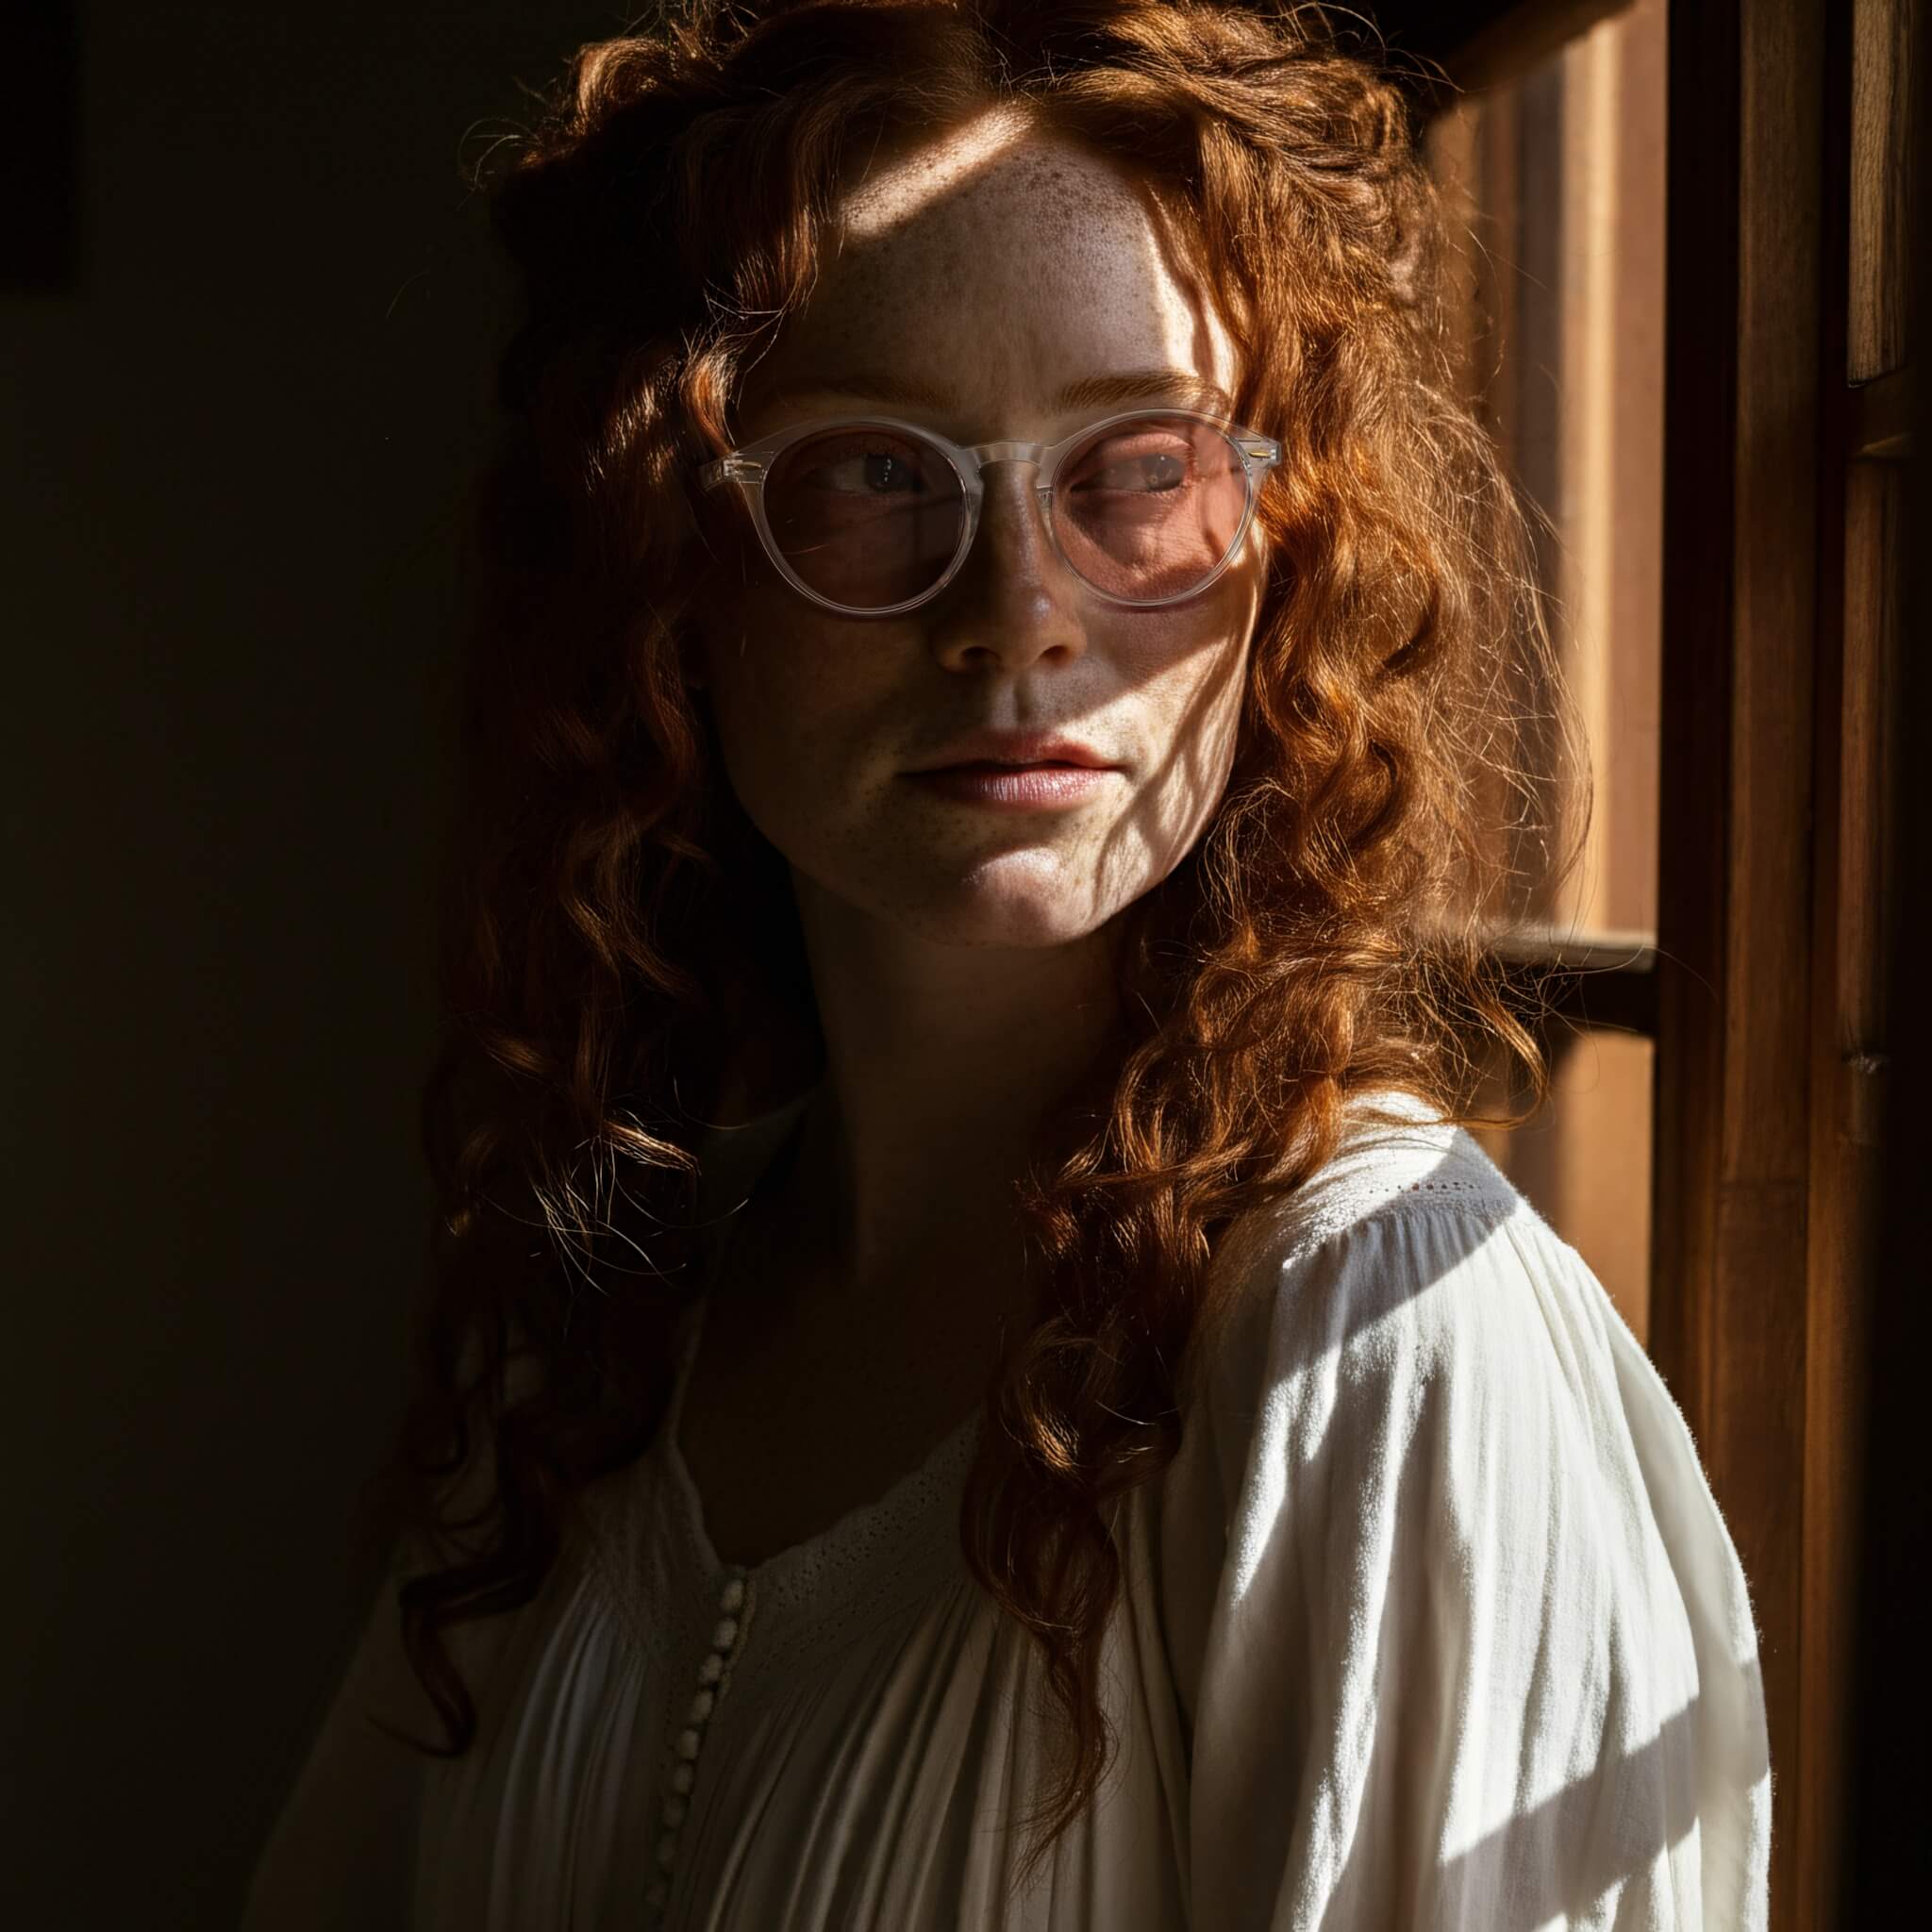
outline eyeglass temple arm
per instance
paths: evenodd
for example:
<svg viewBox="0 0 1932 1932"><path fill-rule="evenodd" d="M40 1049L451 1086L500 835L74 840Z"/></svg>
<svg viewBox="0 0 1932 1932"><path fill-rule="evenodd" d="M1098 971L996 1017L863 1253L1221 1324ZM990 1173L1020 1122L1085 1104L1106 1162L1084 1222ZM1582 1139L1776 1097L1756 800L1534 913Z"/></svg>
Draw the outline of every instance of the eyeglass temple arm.
<svg viewBox="0 0 1932 1932"><path fill-rule="evenodd" d="M733 452L706 463L699 471L700 485L708 491L728 480L752 483L762 481L767 466L759 459ZM1257 466L1264 471L1277 465L1281 458L1281 446L1278 441L1243 432L1230 432L1230 438L1251 472ZM1030 453L1036 446L1017 443L997 443L979 446L977 452L982 461L1000 459L1005 455Z"/></svg>
<svg viewBox="0 0 1932 1932"><path fill-rule="evenodd" d="M766 466L757 459L733 453L705 463L699 471L699 478L703 488L711 489L727 480L755 481L762 479Z"/></svg>

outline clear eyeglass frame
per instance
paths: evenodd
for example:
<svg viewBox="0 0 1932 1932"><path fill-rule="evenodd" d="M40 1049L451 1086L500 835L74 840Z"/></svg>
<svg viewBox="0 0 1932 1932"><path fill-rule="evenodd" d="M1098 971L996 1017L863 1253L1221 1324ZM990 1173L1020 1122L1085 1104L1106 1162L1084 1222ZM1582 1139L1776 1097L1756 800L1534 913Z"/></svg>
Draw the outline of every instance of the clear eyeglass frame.
<svg viewBox="0 0 1932 1932"><path fill-rule="evenodd" d="M1261 480L1281 459L1280 441L1215 416L1182 408L1154 407L1123 410L1088 424L1055 444L1003 440L969 445L957 443L926 426L875 414L797 423L741 446L703 465L697 474L706 491L732 481L741 490L764 551L785 582L813 604L846 616L886 617L916 609L940 594L962 568L977 533L985 491L983 469L992 462L1023 461L1039 467L1035 489L1050 541L1061 561L1092 594L1112 605L1141 609L1169 606L1198 597L1224 574L1239 554L1254 517ZM958 478L965 510L958 548L936 581L918 595L886 607L843 605L814 591L798 576L781 553L766 514L762 485L774 463L790 446L810 436L870 427L882 428L922 440L941 453ZM1057 477L1064 460L1095 436L1124 423L1153 419L1179 419L1221 433L1238 457L1246 481L1246 501L1225 555L1207 577L1180 593L1144 600L1124 598L1093 584L1067 557L1054 525L1053 504Z"/></svg>

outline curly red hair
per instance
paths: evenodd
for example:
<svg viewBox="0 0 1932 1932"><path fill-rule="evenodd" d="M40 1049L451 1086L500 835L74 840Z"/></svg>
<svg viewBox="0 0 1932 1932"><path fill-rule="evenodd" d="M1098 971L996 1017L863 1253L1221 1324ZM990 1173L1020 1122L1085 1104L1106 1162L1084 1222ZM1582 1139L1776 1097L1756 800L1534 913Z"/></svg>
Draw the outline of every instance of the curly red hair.
<svg viewBox="0 0 1932 1932"><path fill-rule="evenodd" d="M407 1649L458 1753L474 1739L476 1711L444 1639L453 1624L527 1603L556 1559L584 1486L647 1448L669 1393L673 1324L703 1285L694 1241L697 1120L777 1106L812 1079L819 1042L786 869L738 809L681 668L698 599L716 595L692 475L724 449L737 381L809 290L848 157L883 140L927 138L997 104L1130 167L1224 309L1243 362L1235 416L1284 443L1257 509L1271 555L1227 791L1192 853L1120 919L1121 1032L1057 1116L1020 1192L1044 1285L1036 1328L1003 1363L959 1526L974 1574L1042 1649L1067 1746L1020 1879L1094 1793L1115 1747L1094 1689L1101 1634L1121 1587L1111 1520L1123 1491L1158 1477L1180 1441L1179 1364L1207 1310L1210 1256L1234 1219L1293 1191L1336 1152L1352 1098L1392 1087L1472 1123L1485 1058L1511 1060L1540 1103L1548 1075L1486 935L1517 911L1549 740L1525 736L1525 691L1570 735L1523 505L1457 390L1443 307L1447 230L1399 88L1311 7L1135 0L833 0L833 4L692 4L580 53L534 132L499 153L489 192L529 308L502 368L509 429L479 499L480 595L464 658L461 766L444 924L449 1037L425 1095L425 1141L441 1199L417 1384L395 1463L410 1517L438 1559L400 1590Z"/></svg>

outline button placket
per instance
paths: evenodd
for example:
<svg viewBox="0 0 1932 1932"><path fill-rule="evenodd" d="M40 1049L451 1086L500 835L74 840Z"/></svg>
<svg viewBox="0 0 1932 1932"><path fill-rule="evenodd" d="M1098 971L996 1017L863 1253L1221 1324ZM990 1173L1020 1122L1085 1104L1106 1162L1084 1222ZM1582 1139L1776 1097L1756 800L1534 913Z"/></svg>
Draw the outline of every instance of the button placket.
<svg viewBox="0 0 1932 1932"><path fill-rule="evenodd" d="M658 1815L659 1834L654 1853L658 1871L645 1895L653 1924L658 1924L668 1902L677 1854L681 1828L686 1820L708 1725L728 1682L733 1662L741 1652L754 1604L746 1572L738 1568L729 1572L719 1594L720 1618L712 1629L710 1648L698 1668L697 1687L673 1741L669 1786Z"/></svg>

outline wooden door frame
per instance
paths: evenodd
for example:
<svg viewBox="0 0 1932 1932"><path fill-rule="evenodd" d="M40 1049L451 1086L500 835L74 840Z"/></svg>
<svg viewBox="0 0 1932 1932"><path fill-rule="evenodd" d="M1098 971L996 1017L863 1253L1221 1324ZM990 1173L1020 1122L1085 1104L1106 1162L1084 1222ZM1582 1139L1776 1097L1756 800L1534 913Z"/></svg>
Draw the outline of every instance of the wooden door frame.
<svg viewBox="0 0 1932 1932"><path fill-rule="evenodd" d="M1854 47L1888 46L1897 75L1899 8L1800 0L1680 0L1671 8L1666 444L1653 1353L1687 1414L1751 1582L1770 1731L1773 1794L1771 1925L1840 1924L1854 1742L1848 1726L1881 1178L1885 1020L1899 936L1874 908L1910 875L1887 797L1898 751L1904 523L1896 516L1913 444L1911 373L1903 341L1862 373L1851 342L1873 320L1853 296L1853 208L1890 224L1903 205L1853 164L1904 142L1909 120L1895 98L1884 127L1854 126ZM1860 250L1890 296L1912 246L1892 226Z"/></svg>

